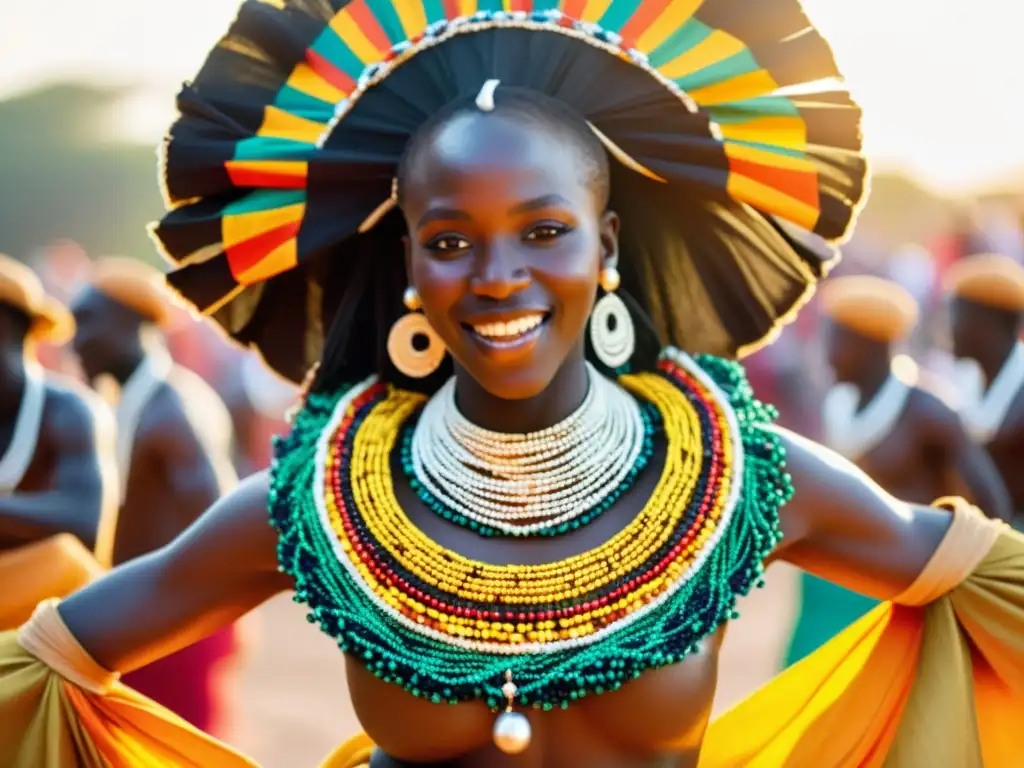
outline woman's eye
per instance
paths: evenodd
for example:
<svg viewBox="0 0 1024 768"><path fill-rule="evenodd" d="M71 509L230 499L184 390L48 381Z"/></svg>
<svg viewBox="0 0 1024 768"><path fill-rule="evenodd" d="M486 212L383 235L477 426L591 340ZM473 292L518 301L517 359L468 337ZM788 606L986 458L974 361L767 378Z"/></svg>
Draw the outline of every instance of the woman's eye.
<svg viewBox="0 0 1024 768"><path fill-rule="evenodd" d="M569 232L570 228L564 225L558 224L541 224L531 228L524 234L524 239L528 241L541 242L553 240Z"/></svg>
<svg viewBox="0 0 1024 768"><path fill-rule="evenodd" d="M427 244L427 248L433 251L440 252L451 252L465 250L471 247L469 242L466 238L455 235L442 235L432 240Z"/></svg>

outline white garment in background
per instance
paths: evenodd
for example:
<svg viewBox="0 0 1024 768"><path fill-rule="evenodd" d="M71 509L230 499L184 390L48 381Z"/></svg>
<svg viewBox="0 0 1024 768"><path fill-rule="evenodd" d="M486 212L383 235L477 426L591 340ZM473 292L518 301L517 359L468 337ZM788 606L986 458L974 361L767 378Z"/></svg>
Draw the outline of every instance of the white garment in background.
<svg viewBox="0 0 1024 768"><path fill-rule="evenodd" d="M893 360L893 368L886 380L872 399L861 407L861 393L855 385L847 383L836 384L826 393L822 407L822 425L825 444L841 455L852 460L859 459L876 447L890 434L904 412L911 390L917 380L917 367L909 357L901 356Z"/></svg>
<svg viewBox="0 0 1024 768"><path fill-rule="evenodd" d="M0 497L12 494L21 483L30 465L35 453L42 424L46 395L45 379L41 371L35 366L26 366L25 377L25 386L15 423L11 441L0 461Z"/></svg>
<svg viewBox="0 0 1024 768"><path fill-rule="evenodd" d="M1024 343L1018 341L986 391L984 375L977 363L972 360L957 361L957 387L963 394L963 403L960 414L965 427L972 438L981 444L989 444L999 431L1012 405L1024 384Z"/></svg>

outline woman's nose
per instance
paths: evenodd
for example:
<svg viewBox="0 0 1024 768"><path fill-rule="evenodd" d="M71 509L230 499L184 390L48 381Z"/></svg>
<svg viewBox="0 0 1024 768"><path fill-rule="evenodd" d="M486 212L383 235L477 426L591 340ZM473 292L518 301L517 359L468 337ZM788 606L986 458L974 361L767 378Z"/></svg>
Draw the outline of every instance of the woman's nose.
<svg viewBox="0 0 1024 768"><path fill-rule="evenodd" d="M531 282L530 273L517 258L513 247L506 243L494 242L487 249L482 249L477 258L476 269L471 281L471 290L475 295L498 300L504 299L526 288Z"/></svg>

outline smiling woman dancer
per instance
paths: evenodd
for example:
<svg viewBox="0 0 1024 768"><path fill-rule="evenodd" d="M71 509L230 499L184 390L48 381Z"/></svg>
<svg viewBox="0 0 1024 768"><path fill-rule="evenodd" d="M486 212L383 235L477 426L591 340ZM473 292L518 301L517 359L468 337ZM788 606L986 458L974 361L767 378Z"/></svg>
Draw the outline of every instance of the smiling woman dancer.
<svg viewBox="0 0 1024 768"><path fill-rule="evenodd" d="M594 766L982 766L1008 766L1016 754L1000 727L1024 705L1024 539L957 500L931 508L903 504L824 448L772 427L773 411L755 401L736 358L758 348L800 305L829 264L791 224L827 241L844 236L865 188L856 108L844 92L781 89L837 75L829 49L793 0L474 2L251 0L179 102L182 115L171 131L165 166L170 212L155 234L179 268L169 279L187 299L294 381L319 362L270 473L251 477L167 549L132 563L57 605L45 603L19 634L0 638L0 763L22 765L249 765L116 682L116 676L224 626L277 592L291 588L347 656L349 690L366 734L339 749L327 765ZM776 557L888 602L709 727L721 642L735 603Z"/></svg>

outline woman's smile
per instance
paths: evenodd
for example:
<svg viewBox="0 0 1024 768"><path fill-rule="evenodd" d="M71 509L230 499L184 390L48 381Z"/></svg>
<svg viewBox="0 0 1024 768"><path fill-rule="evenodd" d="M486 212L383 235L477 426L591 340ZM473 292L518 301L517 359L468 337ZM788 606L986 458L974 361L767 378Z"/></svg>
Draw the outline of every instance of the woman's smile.
<svg viewBox="0 0 1024 768"><path fill-rule="evenodd" d="M515 357L520 353L530 351L545 332L553 313L549 310L523 310L504 313L494 312L477 316L461 323L473 341L483 352L496 354L507 359L511 352Z"/></svg>

